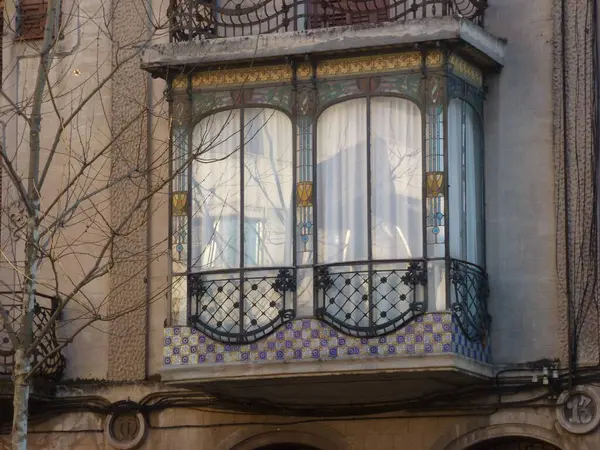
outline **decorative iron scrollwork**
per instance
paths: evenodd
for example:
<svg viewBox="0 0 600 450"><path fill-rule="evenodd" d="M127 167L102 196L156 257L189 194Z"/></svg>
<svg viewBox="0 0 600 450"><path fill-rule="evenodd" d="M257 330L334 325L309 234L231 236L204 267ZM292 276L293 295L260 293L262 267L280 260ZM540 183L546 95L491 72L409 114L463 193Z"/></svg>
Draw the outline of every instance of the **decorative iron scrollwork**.
<svg viewBox="0 0 600 450"><path fill-rule="evenodd" d="M293 269L282 268L277 271L260 269L228 271L213 273L196 273L188 275L188 290L191 306L190 324L208 336L219 341L232 344L250 343L270 334L278 327L295 317L293 306L293 293L296 288L296 278Z"/></svg>
<svg viewBox="0 0 600 450"><path fill-rule="evenodd" d="M55 382L60 379L66 367L66 361L61 352L56 352L49 356L59 345L55 326L51 326L34 352L32 365L36 366L39 362L43 361L35 375ZM38 337L39 332L45 328L55 310L57 304L56 299L42 296L34 305L33 316L33 323L34 337ZM1 320L0 322L0 375L11 375L14 367L14 349ZM17 332L22 312L19 304L14 303L14 300L3 296L0 300L7 313L11 324Z"/></svg>
<svg viewBox="0 0 600 450"><path fill-rule="evenodd" d="M427 275L425 271L421 262L410 262L407 269L405 273L401 278L402 283L409 286L425 285L427 280Z"/></svg>
<svg viewBox="0 0 600 450"><path fill-rule="evenodd" d="M320 266L315 269L315 283L317 306L317 316L331 326L348 335L366 337L383 335L398 329L425 312L424 286L427 282L425 266L422 261L400 261L391 263L359 263L353 264Z"/></svg>
<svg viewBox="0 0 600 450"><path fill-rule="evenodd" d="M280 269L278 274L275 280L272 284L273 289L282 295L286 292L292 292L296 290L296 280L291 270L287 269Z"/></svg>
<svg viewBox="0 0 600 450"><path fill-rule="evenodd" d="M461 330L469 340L478 341L485 343L491 322L491 317L488 313L487 304L487 300L489 296L489 290L488 277L484 270L474 264L457 260L452 260L450 277L452 285L454 286L454 293L452 303L452 310L454 315Z"/></svg>
<svg viewBox="0 0 600 450"><path fill-rule="evenodd" d="M188 41L208 38L242 36L288 31L293 31L365 23L376 23L433 17L458 16L480 23L487 5L487 0L430 0L417 3L413 0L227 0L217 2L213 0L171 0L168 13L171 25L171 36L174 41Z"/></svg>

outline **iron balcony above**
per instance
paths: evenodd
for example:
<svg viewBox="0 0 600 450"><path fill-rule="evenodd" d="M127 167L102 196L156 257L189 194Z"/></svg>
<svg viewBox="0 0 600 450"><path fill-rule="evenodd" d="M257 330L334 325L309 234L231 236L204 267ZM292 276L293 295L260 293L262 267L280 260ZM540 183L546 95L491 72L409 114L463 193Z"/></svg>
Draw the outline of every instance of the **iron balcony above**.
<svg viewBox="0 0 600 450"><path fill-rule="evenodd" d="M65 359L63 355L55 350L59 345L55 328L53 325L44 336L37 348L33 353L32 366L36 366L42 361L35 376L50 381L56 381L60 379L65 369ZM15 351L4 324L0 320L0 377L10 377L14 369L14 359ZM56 303L53 299L38 295L34 310L33 324L34 338L45 328L56 308ZM12 327L17 331L22 315L20 305L15 302L13 297L6 294L0 294L0 299L3 307L7 312Z"/></svg>
<svg viewBox="0 0 600 450"><path fill-rule="evenodd" d="M169 11L171 41L182 42L213 38L246 36L289 31L299 31L347 25L368 24L451 16L469 19L478 24L482 24L483 14L487 6L487 0L217 0L171 0Z"/></svg>

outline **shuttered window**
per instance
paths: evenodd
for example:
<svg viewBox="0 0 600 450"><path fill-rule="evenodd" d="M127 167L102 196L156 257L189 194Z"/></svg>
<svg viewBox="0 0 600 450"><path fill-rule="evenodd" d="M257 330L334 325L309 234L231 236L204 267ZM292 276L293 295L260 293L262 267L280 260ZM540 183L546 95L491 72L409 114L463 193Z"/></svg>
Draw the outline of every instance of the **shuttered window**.
<svg viewBox="0 0 600 450"><path fill-rule="evenodd" d="M4 47L3 43L4 29L4 0L0 0L0 88L2 87L3 77L3 51ZM0 200L1 198L1 186L0 184ZM1 164L0 169L1 171Z"/></svg>
<svg viewBox="0 0 600 450"><path fill-rule="evenodd" d="M389 10L389 0L370 0L359 2L355 2L347 0L314 0L309 3L310 11L310 28L319 28L366 23L376 24L388 20Z"/></svg>
<svg viewBox="0 0 600 450"><path fill-rule="evenodd" d="M48 6L48 0L20 0L18 8L18 30L19 38L28 40L39 39L43 39L45 25Z"/></svg>

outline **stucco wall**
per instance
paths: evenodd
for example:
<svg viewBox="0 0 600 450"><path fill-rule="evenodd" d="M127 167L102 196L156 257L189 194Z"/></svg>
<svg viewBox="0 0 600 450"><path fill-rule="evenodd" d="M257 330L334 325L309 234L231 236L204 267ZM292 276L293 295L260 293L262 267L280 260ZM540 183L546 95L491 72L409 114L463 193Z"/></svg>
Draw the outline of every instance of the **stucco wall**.
<svg viewBox="0 0 600 450"><path fill-rule="evenodd" d="M309 443L323 450L402 450L406 449L427 450L463 450L476 443L499 436L515 436L535 438L554 444L561 450L592 450L600 447L600 435L594 433L579 436L567 433L557 424L554 408L550 407L494 410L476 410L459 413L450 411L440 415L395 413L380 417L330 418L277 417L265 415L228 414L198 409L179 408L153 412L148 415L149 430L146 438L139 448L143 450L163 450L174 446L182 450L249 450L269 443L300 442ZM29 444L31 449L50 449L96 450L109 448L103 430L104 416L86 413L65 414L33 427ZM167 386L156 384L127 384L100 388L81 387L80 394L101 396L113 402L127 398L138 401L151 392L165 390Z"/></svg>
<svg viewBox="0 0 600 450"><path fill-rule="evenodd" d="M108 369L108 378L115 380L140 380L146 377L147 345L147 273L145 269L148 262L147 255L144 251L147 247L147 207L140 208L128 219L131 212L147 194L146 175L135 180L124 183L111 191L111 209L114 226L130 221L115 242L117 249L125 258L115 264L110 276L111 290L109 312L118 317L110 322ZM114 176L123 176L137 167L144 174L149 164L147 152L148 136L148 125L145 111L148 88L148 76L140 70L137 58L133 58L124 64L114 75L112 96L112 133L122 133L116 142L112 152L112 167ZM144 2L122 1L114 4L114 18L112 22L113 44L113 58L122 60L136 51L135 46L143 43L148 36Z"/></svg>
<svg viewBox="0 0 600 450"><path fill-rule="evenodd" d="M70 116L83 99L97 87L97 81L106 78L110 71L110 41L103 28L102 10L96 0L64 1L62 20L64 27L63 38L57 43L49 77L56 108L64 119ZM43 211L55 198L59 191L65 188L76 172L83 154L94 155L101 151L110 140L110 101L110 80L76 115L64 130L41 193L41 202ZM5 16L11 23L4 26L3 45L3 90L13 102L27 107L31 105L32 91L37 75L41 40L22 42L14 39L15 8L13 1L5 3ZM92 214L77 216L60 231L65 240L55 239L56 256L60 253L60 262L57 266L58 282L63 292L68 292L92 266L97 243L103 238L97 215ZM104 378L107 372L108 340L106 324L99 322L94 327L84 330L64 352L69 362L65 376L69 378ZM15 155L15 167L22 177L27 178L29 130L4 99L0 99L2 110L0 121L5 125L2 143L11 157ZM88 305L94 305L102 313L106 311L102 305L108 290L107 279L99 279L86 286L64 312L58 332L59 337L67 337L80 326ZM46 93L42 108L41 141L41 162L45 162L59 126L59 121L50 97ZM3 221L2 250L20 265L23 259L22 239L15 245L4 215ZM96 178L86 177L86 189L93 190L102 187L110 172L102 159L93 168ZM51 213L51 217L71 206L82 192L80 184L73 189L69 198L64 196ZM20 281L14 269L2 259L0 278L6 283L20 286ZM53 286L56 278L47 260L40 270L41 281ZM15 191L4 176L5 205L16 199ZM73 245L69 250L62 246L67 240ZM102 216L110 220L109 211L102 210ZM89 358L91 347L95 357ZM90 206L86 203L78 212Z"/></svg>
<svg viewBox="0 0 600 450"><path fill-rule="evenodd" d="M495 363L522 362L558 356L556 331L559 319L557 315L556 239L552 134L552 0L491 0L486 17L486 29L494 35L508 40L504 67L499 75L487 77L488 93L485 109L486 238L487 268L490 277L493 357Z"/></svg>

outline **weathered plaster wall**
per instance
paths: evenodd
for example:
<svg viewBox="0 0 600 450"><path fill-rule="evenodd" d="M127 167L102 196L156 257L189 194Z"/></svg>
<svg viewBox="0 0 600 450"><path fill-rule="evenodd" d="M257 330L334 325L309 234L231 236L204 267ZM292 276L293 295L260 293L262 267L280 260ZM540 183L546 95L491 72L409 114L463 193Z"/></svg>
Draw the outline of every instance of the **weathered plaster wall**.
<svg viewBox="0 0 600 450"><path fill-rule="evenodd" d="M569 335L578 334L571 351L580 364L596 364L600 361L598 293L597 286L598 245L594 185L597 181L597 144L594 140L594 110L598 93L594 93L593 66L593 29L592 1L570 0L562 1L554 0L554 62L553 83L554 139L554 149L556 174L558 270L559 280L559 315L562 319L559 326L560 355L564 362L569 358ZM571 327L567 320L570 315Z"/></svg>
<svg viewBox="0 0 600 450"><path fill-rule="evenodd" d="M552 0L491 0L486 16L486 29L494 35L508 40L505 56L505 65L500 74L487 77L487 84L489 89L485 109L485 146L487 269L490 276L493 360L497 363L514 363L558 356L556 332L559 321L557 306L555 201L553 196L554 176L552 143Z"/></svg>
<svg viewBox="0 0 600 450"><path fill-rule="evenodd" d="M163 351L162 347L165 321L169 319L170 261L168 257L169 203L169 187L166 183L163 188L153 196L151 206L152 215L149 227L152 255L149 267L149 281L150 291L148 333L148 375L152 376L157 374L162 367ZM152 172L151 184L155 186L168 179L170 158L169 147L170 132L169 105L165 97L166 82L160 78L152 79L151 98L154 113L149 117L151 137L149 143L152 159L159 170ZM153 11L156 17L166 17L166 10L169 5L162 0L152 0ZM166 34L156 36L155 43L168 42L168 35Z"/></svg>
<svg viewBox="0 0 600 450"><path fill-rule="evenodd" d="M94 80L107 78L110 71L110 40L103 28L102 10L96 0L64 0L62 20L64 27L63 37L57 44L49 77L56 108L64 119L69 117L81 102L97 85ZM111 116L110 80L76 115L63 132L41 193L42 210L47 208L61 190L72 180L84 153L88 156L98 154L109 142ZM97 243L101 241L103 233L96 216L92 212L84 218L79 214L61 230L62 237L55 240L55 256L60 253L60 262L57 266L58 282L63 292L69 292L82 275L92 267ZM3 89L12 102L29 106L38 69L40 40L24 42L14 40L15 2L5 1L5 17L12 22L4 25L3 46ZM107 372L108 350L108 328L105 323L98 323L79 334L76 340L63 351L68 361L65 377L105 378ZM102 305L108 291L108 279L100 279L86 285L64 312L58 333L59 337L68 337L82 324L81 317L87 314L85 308L92 305L105 313ZM22 120L12 113L5 100L1 99L0 122L5 125L2 144L11 156L18 155L15 159L16 171L27 179L29 131ZM42 106L41 145L41 160L44 165L59 125L59 120L50 98L46 95ZM14 262L21 264L23 259L22 246L11 246L15 241L3 216L2 250L9 256L14 250ZM102 158L91 169L97 178L86 177L86 188L90 190L101 188L109 174L109 167ZM0 280L19 286L21 281L12 267L0 257ZM71 206L82 191L76 187L68 199L63 197L50 216ZM55 276L47 260L40 270L41 281L54 285ZM9 203L16 199L15 192L4 176L4 202ZM110 221L110 211L100 209L103 217ZM63 246L67 240L72 245L68 249ZM91 346L95 357L89 358Z"/></svg>
<svg viewBox="0 0 600 450"><path fill-rule="evenodd" d="M127 225L115 242L122 259L116 263L110 277L111 295L108 312L116 318L110 322L108 370L108 378L114 380L140 380L146 378L147 302L147 208L141 208L134 212L132 219L127 219L133 209L147 193L146 175L111 190L111 209L114 228L127 221ZM126 128L113 147L112 171L115 177L122 176L137 168L142 172L146 170L148 162L147 153L148 126L146 113L147 75L139 69L139 58L135 57L123 65L113 78L112 104L112 132L116 134ZM144 2L128 0L115 2L112 25L113 41L113 57L122 60L135 51L135 46L144 42L148 38L146 7Z"/></svg>
<svg viewBox="0 0 600 450"><path fill-rule="evenodd" d="M496 411L476 410L463 414L449 412L443 415L433 416L398 413L379 417L362 417L342 419L331 418L327 419L217 413L199 409L171 409L149 414L150 427L146 440L139 448L143 450L163 450L175 446L182 450L250 450L269 443L302 442L314 445L323 450L403 450L407 448L421 450L465 450L471 445L492 438L504 436L515 436L536 438L554 444L561 450L594 450L600 446L600 435L596 433L578 436L566 432L557 424L553 407L535 409L527 408ZM59 416L34 427L30 439L30 449L61 449L88 450L107 449L103 428L103 416L85 413ZM127 398L138 401L149 393L168 389L160 384L126 384L121 386L98 388L82 387L80 395L100 395L113 402Z"/></svg>

